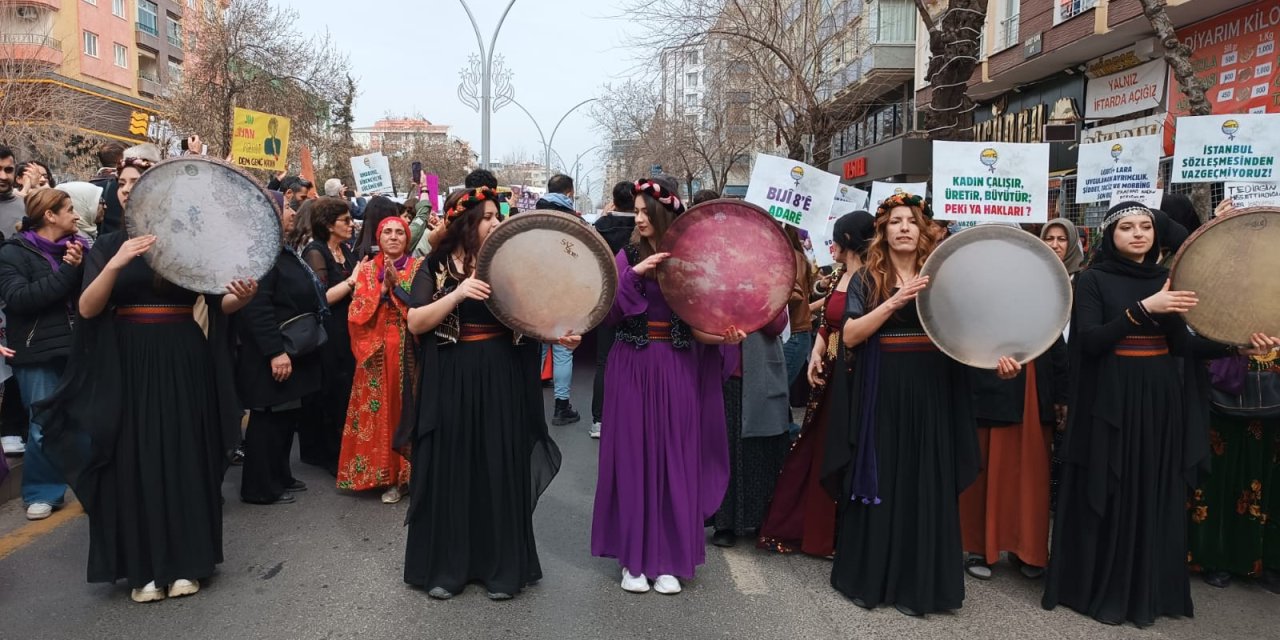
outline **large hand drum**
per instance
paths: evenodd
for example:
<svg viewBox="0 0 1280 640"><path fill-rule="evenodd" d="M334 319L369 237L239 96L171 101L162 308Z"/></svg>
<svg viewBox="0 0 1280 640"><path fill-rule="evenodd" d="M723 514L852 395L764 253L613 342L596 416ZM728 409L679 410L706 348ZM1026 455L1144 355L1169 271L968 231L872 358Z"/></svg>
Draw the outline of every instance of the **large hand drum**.
<svg viewBox="0 0 1280 640"><path fill-rule="evenodd" d="M1048 350L1062 333L1070 317L1072 294L1069 276L1059 257L1035 235L1011 227L983 225L969 229L947 239L927 260L920 274L930 276L929 286L918 295L918 313L924 329L939 349L955 360L973 367L995 369L1001 356L1009 356L1024 364Z"/></svg>
<svg viewBox="0 0 1280 640"><path fill-rule="evenodd" d="M1171 289L1196 292L1199 303L1184 315L1187 322L1199 335L1221 342L1238 345L1249 345L1252 332L1264 332L1268 335L1280 335L1280 232L1280 208L1255 207L1219 218L1200 228L1185 242L1174 258Z"/></svg>
<svg viewBox="0 0 1280 640"><path fill-rule="evenodd" d="M211 294L226 293L226 284L239 279L260 279L273 267L281 249L281 227L277 208L267 192L249 176L233 166L207 158L183 157L160 162L143 174L131 192L124 218L129 236L156 235L156 244L143 256L153 270L168 281L192 291Z"/></svg>
<svg viewBox="0 0 1280 640"><path fill-rule="evenodd" d="M660 250L671 254L658 268L658 280L666 300L676 314L691 326L718 336L731 326L747 333L756 331L770 322L787 304L796 279L796 257L786 235L768 213L759 207L739 200L718 199L695 206L676 218L664 235Z"/></svg>
<svg viewBox="0 0 1280 640"><path fill-rule="evenodd" d="M532 211L513 216L499 225L483 243L477 259L477 278L491 285L492 292L486 304L497 319L516 332L544 341L554 341L568 334L582 334L600 324L612 306L617 284L617 269L607 242L591 227L575 216L551 211Z"/></svg>

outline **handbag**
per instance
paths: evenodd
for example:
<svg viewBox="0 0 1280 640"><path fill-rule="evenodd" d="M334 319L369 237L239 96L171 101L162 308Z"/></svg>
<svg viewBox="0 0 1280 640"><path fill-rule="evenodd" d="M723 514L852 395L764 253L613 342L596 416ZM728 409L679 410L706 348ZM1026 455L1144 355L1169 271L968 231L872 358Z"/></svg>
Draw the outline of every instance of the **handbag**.
<svg viewBox="0 0 1280 640"><path fill-rule="evenodd" d="M317 350L327 342L328 337L319 312L308 312L293 317L280 324L279 329L284 343L285 353L291 357L304 356Z"/></svg>
<svg viewBox="0 0 1280 640"><path fill-rule="evenodd" d="M1271 370L1255 371L1249 365L1247 358L1224 358L1213 361L1210 366L1213 383L1211 401L1215 410L1227 416L1246 418L1280 418L1280 373Z"/></svg>

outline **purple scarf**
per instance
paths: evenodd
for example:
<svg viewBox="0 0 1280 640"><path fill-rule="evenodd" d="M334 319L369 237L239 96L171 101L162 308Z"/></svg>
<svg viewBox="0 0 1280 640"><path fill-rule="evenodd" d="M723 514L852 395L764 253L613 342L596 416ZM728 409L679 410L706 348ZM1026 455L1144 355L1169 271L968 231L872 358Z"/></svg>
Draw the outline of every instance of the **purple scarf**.
<svg viewBox="0 0 1280 640"><path fill-rule="evenodd" d="M50 241L39 235L35 230L21 231L20 235L28 241L49 263L52 268L56 271L67 250L68 244L74 241L84 247L88 246L87 239L74 234L69 234L56 241Z"/></svg>

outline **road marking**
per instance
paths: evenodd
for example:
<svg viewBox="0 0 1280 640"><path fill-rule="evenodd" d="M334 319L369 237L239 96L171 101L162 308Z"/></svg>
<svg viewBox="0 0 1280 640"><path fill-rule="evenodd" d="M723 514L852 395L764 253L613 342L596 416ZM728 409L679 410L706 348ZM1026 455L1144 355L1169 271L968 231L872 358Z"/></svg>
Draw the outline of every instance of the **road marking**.
<svg viewBox="0 0 1280 640"><path fill-rule="evenodd" d="M756 560L752 554L733 551L727 551L723 554L730 571L731 576L739 592L745 595L766 595L768 591L765 580Z"/></svg>
<svg viewBox="0 0 1280 640"><path fill-rule="evenodd" d="M0 559L3 559L20 549L50 533L84 513L80 503L75 502L55 511L49 518L32 522L0 538Z"/></svg>

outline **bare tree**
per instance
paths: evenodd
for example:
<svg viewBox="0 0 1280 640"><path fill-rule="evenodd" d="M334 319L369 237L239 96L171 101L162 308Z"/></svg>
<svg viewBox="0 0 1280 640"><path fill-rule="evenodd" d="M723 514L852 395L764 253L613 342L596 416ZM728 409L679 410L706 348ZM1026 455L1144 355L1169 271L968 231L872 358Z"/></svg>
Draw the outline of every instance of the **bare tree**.
<svg viewBox="0 0 1280 640"><path fill-rule="evenodd" d="M475 165L475 157L469 145L463 141L455 138L443 139L421 135L406 134L407 138L402 138L399 147L387 154L392 173L398 187L405 189L412 179L412 162L421 162L423 175L434 174L438 176L442 188L452 185L462 184L466 175Z"/></svg>
<svg viewBox="0 0 1280 640"><path fill-rule="evenodd" d="M925 77L932 87L930 104L922 109L924 129L931 139L948 140L972 140L973 112L976 106L967 93L969 80L978 64L980 53L980 39L986 18L987 0L915 0L919 14L929 34L930 57Z"/></svg>

